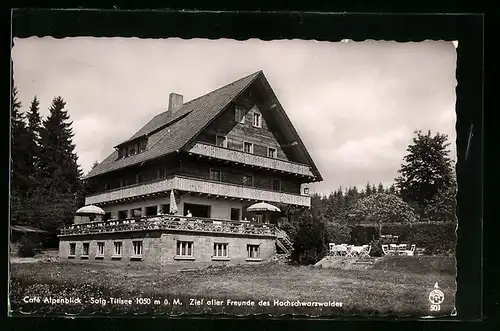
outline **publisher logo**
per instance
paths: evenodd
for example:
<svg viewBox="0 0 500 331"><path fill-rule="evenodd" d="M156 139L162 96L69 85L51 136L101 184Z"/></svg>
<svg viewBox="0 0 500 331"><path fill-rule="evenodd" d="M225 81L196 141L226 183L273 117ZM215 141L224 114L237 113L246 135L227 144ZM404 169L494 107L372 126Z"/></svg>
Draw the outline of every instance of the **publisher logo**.
<svg viewBox="0 0 500 331"><path fill-rule="evenodd" d="M444 294L441 290L437 289L435 289L431 291L429 295L429 301L432 303L430 304L439 305L444 302Z"/></svg>

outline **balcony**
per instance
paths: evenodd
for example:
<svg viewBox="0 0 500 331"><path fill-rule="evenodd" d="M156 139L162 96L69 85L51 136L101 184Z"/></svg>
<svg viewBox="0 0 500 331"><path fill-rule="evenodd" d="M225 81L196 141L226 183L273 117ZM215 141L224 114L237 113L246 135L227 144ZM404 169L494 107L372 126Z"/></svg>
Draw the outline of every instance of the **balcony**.
<svg viewBox="0 0 500 331"><path fill-rule="evenodd" d="M275 230L274 226L270 224L266 224L232 221L224 221L218 220L168 215L161 215L137 220L133 219L108 221L104 222L94 222L68 226L61 229L59 236L73 236L95 234L103 234L138 231L172 231L216 233L222 233L251 236L268 236L275 237Z"/></svg>
<svg viewBox="0 0 500 331"><path fill-rule="evenodd" d="M173 189L181 191L224 197L246 200L254 200L289 204L310 207L310 197L306 195L302 195L268 190L254 187L237 185L223 182L219 182L176 175L163 180L139 184L85 197L85 201L86 205L93 204L99 204L113 202L119 202L128 199L141 198L150 195L165 193Z"/></svg>
<svg viewBox="0 0 500 331"><path fill-rule="evenodd" d="M208 144L199 142L197 142L194 146L189 149L188 153L199 155L211 158L220 159L226 161L243 164L256 167L272 169L272 170L285 172L308 177L315 177L309 166L303 164L272 158L252 154Z"/></svg>

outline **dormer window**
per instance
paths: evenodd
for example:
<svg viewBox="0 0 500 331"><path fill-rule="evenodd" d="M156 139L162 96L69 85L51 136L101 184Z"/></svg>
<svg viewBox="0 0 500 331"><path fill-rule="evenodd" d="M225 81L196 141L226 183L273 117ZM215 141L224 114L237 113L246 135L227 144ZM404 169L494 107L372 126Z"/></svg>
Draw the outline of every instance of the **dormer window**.
<svg viewBox="0 0 500 331"><path fill-rule="evenodd" d="M260 113L254 112L253 115L253 126L256 127L261 128L262 126L262 118Z"/></svg>
<svg viewBox="0 0 500 331"><path fill-rule="evenodd" d="M146 150L147 143L147 139L144 139L137 142L131 143L123 146L118 149L118 157L120 158L124 158L133 155L138 154Z"/></svg>

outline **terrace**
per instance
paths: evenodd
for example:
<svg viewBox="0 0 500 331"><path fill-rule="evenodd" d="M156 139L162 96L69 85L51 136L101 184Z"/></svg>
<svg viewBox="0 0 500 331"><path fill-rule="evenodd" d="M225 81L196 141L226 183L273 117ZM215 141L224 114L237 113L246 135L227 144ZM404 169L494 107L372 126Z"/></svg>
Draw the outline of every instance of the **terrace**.
<svg viewBox="0 0 500 331"><path fill-rule="evenodd" d="M72 236L92 234L100 234L126 232L141 231L172 231L222 233L246 235L267 236L275 237L275 230L274 225L239 221L232 221L168 215L160 215L162 216L144 217L137 219L113 220L102 222L94 222L72 225L62 228L59 236Z"/></svg>

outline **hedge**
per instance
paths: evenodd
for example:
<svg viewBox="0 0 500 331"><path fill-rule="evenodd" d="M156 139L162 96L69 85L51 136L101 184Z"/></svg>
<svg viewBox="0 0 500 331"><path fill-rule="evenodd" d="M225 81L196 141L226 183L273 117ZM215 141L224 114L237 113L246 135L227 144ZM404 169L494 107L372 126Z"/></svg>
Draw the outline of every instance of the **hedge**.
<svg viewBox="0 0 500 331"><path fill-rule="evenodd" d="M425 254L434 255L454 255L457 238L456 233L456 223L448 222L440 222L438 223L424 223L406 224L392 223L383 225L382 230L382 235L391 235L398 236L398 243L415 244L417 248L425 248ZM353 227L351 233L351 243L358 245L371 243L379 240L378 231L378 226L374 225L373 227L365 227L361 226Z"/></svg>

